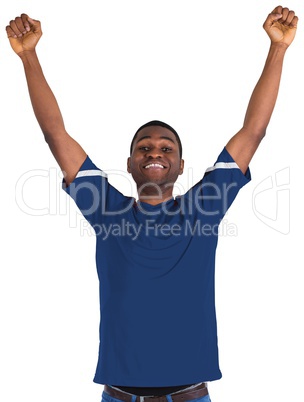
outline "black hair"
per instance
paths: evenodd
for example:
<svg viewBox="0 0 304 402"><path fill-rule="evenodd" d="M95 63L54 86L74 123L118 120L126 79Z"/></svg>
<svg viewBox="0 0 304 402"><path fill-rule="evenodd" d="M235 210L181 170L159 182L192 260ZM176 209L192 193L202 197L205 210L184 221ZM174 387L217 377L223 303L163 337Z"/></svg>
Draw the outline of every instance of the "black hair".
<svg viewBox="0 0 304 402"><path fill-rule="evenodd" d="M169 125L168 124L158 120L153 120L151 121L146 123L141 126L136 132L133 137L130 148L130 155L132 154L132 150L133 148L134 142L139 131L146 127L153 126L160 126L166 128L172 132L175 136L178 144L180 156L181 159L182 157L182 146L180 138L177 132Z"/></svg>

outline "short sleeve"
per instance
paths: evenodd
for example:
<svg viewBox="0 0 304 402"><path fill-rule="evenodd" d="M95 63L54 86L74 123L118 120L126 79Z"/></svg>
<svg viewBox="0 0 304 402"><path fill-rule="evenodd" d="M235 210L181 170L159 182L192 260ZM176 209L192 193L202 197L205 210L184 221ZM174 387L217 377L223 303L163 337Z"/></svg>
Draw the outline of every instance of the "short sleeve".
<svg viewBox="0 0 304 402"><path fill-rule="evenodd" d="M110 184L106 173L97 167L88 156L80 168L73 182L68 187L63 180L62 188L71 196L83 215L94 228L94 225L102 223L106 216L112 216L119 213L121 211L125 210L126 206L134 201L131 197L126 197Z"/></svg>
<svg viewBox="0 0 304 402"><path fill-rule="evenodd" d="M250 168L249 167L244 175L239 167L225 148L224 148L218 157L214 165L206 170L202 180L192 187L187 194L195 208L199 210L205 217L211 217L217 221L221 220L234 200L240 189L251 180Z"/></svg>

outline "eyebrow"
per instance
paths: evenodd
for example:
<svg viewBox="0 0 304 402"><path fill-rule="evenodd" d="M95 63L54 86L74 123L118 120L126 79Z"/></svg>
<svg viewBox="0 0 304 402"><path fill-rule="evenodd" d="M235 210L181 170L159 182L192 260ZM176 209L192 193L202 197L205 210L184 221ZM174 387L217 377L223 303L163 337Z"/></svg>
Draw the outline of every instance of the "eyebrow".
<svg viewBox="0 0 304 402"><path fill-rule="evenodd" d="M172 138L165 136L161 136L160 138L162 139L166 139L170 141L174 144L175 144L174 140ZM137 143L145 139L150 138L152 137L147 135L142 137L137 141Z"/></svg>

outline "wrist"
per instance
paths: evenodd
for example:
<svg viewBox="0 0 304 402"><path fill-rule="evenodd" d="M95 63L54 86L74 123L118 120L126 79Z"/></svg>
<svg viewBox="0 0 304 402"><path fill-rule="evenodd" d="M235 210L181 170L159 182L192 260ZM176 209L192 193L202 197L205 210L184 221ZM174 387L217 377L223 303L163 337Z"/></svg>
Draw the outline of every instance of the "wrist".
<svg viewBox="0 0 304 402"><path fill-rule="evenodd" d="M271 42L271 43L270 47L274 49L278 49L280 51L284 53L287 49L288 49L289 45L283 42Z"/></svg>
<svg viewBox="0 0 304 402"><path fill-rule="evenodd" d="M35 49L31 49L33 50L24 50L18 53L17 54L23 62L25 62L34 58L37 58L37 55Z"/></svg>

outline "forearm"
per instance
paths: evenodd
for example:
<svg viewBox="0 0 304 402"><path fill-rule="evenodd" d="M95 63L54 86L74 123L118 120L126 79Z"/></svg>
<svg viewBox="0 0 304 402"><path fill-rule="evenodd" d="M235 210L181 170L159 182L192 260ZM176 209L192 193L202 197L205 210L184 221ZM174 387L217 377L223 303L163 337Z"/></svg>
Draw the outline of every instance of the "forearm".
<svg viewBox="0 0 304 402"><path fill-rule="evenodd" d="M56 99L45 78L35 50L32 51L25 51L19 55L23 63L31 101L35 115L47 141L55 137L65 131L63 119L58 105Z"/></svg>
<svg viewBox="0 0 304 402"><path fill-rule="evenodd" d="M285 44L271 44L267 59L263 71L250 99L244 121L244 129L248 130L251 133L259 136L263 136L269 123L277 98L278 94L284 58L287 47Z"/></svg>

